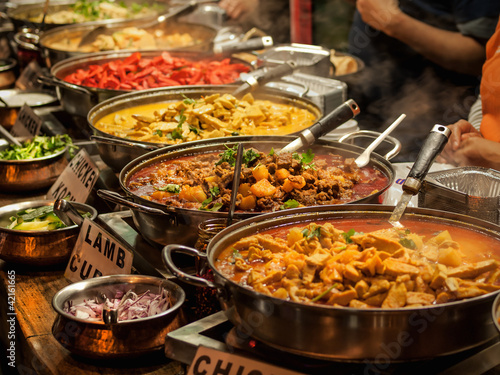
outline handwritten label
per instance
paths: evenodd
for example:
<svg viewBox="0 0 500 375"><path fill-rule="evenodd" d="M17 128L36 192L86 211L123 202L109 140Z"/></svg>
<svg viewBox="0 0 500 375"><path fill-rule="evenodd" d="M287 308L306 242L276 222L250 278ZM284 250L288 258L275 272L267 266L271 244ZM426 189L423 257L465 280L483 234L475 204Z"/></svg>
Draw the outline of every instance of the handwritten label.
<svg viewBox="0 0 500 375"><path fill-rule="evenodd" d="M59 199L66 198L71 201L85 203L89 195L99 176L99 170L85 149L82 149L70 162L68 166L64 170L56 181L49 190L47 194L47 199Z"/></svg>
<svg viewBox="0 0 500 375"><path fill-rule="evenodd" d="M10 132L13 136L18 137L32 137L39 134L43 121L33 110L32 108L25 104L21 108L19 112L18 116Z"/></svg>
<svg viewBox="0 0 500 375"><path fill-rule="evenodd" d="M43 72L42 69L36 60L32 60L22 71L21 75L19 77L16 81L15 85L17 89L24 90L32 90L39 89L43 87L43 83L39 82L37 78L44 73Z"/></svg>
<svg viewBox="0 0 500 375"><path fill-rule="evenodd" d="M65 271L64 276L72 282L74 282L105 275L124 274L130 274L132 269L133 253L129 250L110 234L96 223L86 218L83 223L81 228L80 233Z"/></svg>
<svg viewBox="0 0 500 375"><path fill-rule="evenodd" d="M219 351L206 347L200 346L190 367L187 375L218 375L222 374L229 375L298 375L300 373L264 363L234 354Z"/></svg>

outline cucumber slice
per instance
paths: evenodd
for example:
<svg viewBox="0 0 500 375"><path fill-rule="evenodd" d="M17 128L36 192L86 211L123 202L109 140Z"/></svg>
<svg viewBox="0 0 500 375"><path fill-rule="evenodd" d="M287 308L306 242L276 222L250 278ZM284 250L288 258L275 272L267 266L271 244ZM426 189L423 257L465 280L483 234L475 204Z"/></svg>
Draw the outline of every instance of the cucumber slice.
<svg viewBox="0 0 500 375"><path fill-rule="evenodd" d="M17 225L13 228L11 229L18 230L38 230L36 231L44 230L48 230L49 221L43 220L45 221L39 221L23 222Z"/></svg>

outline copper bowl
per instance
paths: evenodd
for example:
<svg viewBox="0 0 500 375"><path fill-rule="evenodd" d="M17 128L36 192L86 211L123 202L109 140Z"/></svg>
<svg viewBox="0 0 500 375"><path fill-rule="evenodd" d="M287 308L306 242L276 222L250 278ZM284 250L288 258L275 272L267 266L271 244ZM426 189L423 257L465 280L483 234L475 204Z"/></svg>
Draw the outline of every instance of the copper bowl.
<svg viewBox="0 0 500 375"><path fill-rule="evenodd" d="M75 245L79 232L79 227L76 225L50 231L32 231L8 229L6 227L12 222L8 219L18 212L25 209L51 205L55 202L48 200L39 200L12 204L0 208L0 258L8 262L33 266L44 266L60 264L68 260ZM87 212L91 213L91 220L94 220L98 214L94 208L86 204L77 203L73 203L76 209L82 212Z"/></svg>
<svg viewBox="0 0 500 375"><path fill-rule="evenodd" d="M67 150L65 149L51 155L35 159L17 160L0 160L0 192L16 192L33 191L49 187L54 183L66 167L68 165L68 161L65 156ZM0 150L7 148L8 143L0 144Z"/></svg>
<svg viewBox="0 0 500 375"><path fill-rule="evenodd" d="M118 358L133 357L163 349L166 334L182 325L183 321L180 307L185 299L185 293L181 287L171 281L151 276L135 275L113 275L89 279L72 284L62 289L55 294L52 301L52 305L57 314L52 328L52 332L57 341L71 352L82 356L94 358ZM75 305L89 298L95 299L98 294L103 293L107 296L114 296L117 291L125 292L132 290L138 294L148 290L155 293L162 287L167 291L170 297L170 308L159 314L149 317L110 324L102 322L93 322L78 318L66 312L65 307L71 301Z"/></svg>

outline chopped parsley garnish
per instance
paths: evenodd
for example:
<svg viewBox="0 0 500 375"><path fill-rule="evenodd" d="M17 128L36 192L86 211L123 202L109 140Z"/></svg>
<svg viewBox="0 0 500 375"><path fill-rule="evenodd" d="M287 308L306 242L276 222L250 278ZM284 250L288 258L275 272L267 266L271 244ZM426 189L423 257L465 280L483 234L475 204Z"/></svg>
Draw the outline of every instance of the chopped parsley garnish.
<svg viewBox="0 0 500 375"><path fill-rule="evenodd" d="M237 145L236 145L232 148L231 148L226 145L225 144L226 149L224 152L219 154L220 160L215 165L219 165L225 162L233 166L235 165L237 150Z"/></svg>
<svg viewBox="0 0 500 375"><path fill-rule="evenodd" d="M162 130L158 129L154 131L153 134L154 135L158 135L156 136L162 137L163 135L163 134Z"/></svg>
<svg viewBox="0 0 500 375"><path fill-rule="evenodd" d="M275 153L274 148L271 148L271 150L268 155L271 156L273 156Z"/></svg>
<svg viewBox="0 0 500 375"><path fill-rule="evenodd" d="M215 165L219 165L226 162L232 166L234 166L236 162L237 153L238 145L236 145L231 148L225 145L226 149L224 152L219 154L220 159ZM248 166L250 164L256 159L260 158L260 154L254 150L250 149L243 152L242 163Z"/></svg>
<svg viewBox="0 0 500 375"><path fill-rule="evenodd" d="M214 212L220 210L221 207L222 209L223 204L219 202L214 204L213 206L209 208L210 203L212 203L212 197L210 197L203 201L201 207L198 209L205 211L212 211Z"/></svg>
<svg viewBox="0 0 500 375"><path fill-rule="evenodd" d="M283 205L280 206L280 208L281 210L295 208L299 207L299 202L293 199L288 199L290 200L285 201Z"/></svg>
<svg viewBox="0 0 500 375"><path fill-rule="evenodd" d="M311 168L314 169L315 167L314 163L312 163L313 160L315 155L310 148L306 153L302 153L300 156L297 152L292 153L292 158L299 161L302 166L302 168L307 169Z"/></svg>
<svg viewBox="0 0 500 375"><path fill-rule="evenodd" d="M244 164L248 166L253 161L259 158L260 156L260 154L254 150L252 149L250 149L243 153L243 158L242 160Z"/></svg>
<svg viewBox="0 0 500 375"><path fill-rule="evenodd" d="M220 190L218 186L215 186L209 189L209 190L212 196L214 196L214 197L219 195L220 194Z"/></svg>

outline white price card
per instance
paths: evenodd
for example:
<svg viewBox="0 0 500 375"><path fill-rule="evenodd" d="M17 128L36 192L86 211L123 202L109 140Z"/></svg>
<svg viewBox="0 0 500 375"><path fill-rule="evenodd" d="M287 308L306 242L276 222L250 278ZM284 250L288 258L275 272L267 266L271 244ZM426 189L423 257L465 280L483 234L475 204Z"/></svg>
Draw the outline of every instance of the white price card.
<svg viewBox="0 0 500 375"><path fill-rule="evenodd" d="M298 375L302 373L289 370L234 354L220 351L210 348L199 346L194 359L189 368L188 375L214 375L218 374L235 375Z"/></svg>
<svg viewBox="0 0 500 375"><path fill-rule="evenodd" d="M130 274L132 269L133 253L124 245L96 223L86 218L81 226L79 236L76 243L65 271L64 276L72 282L75 282L100 276L122 274Z"/></svg>
<svg viewBox="0 0 500 375"><path fill-rule="evenodd" d="M81 203L85 203L89 195L99 176L100 170L92 160L86 149L82 148L74 157L67 166L53 185L52 185L47 194L47 199L65 199Z"/></svg>
<svg viewBox="0 0 500 375"><path fill-rule="evenodd" d="M18 137L32 137L39 134L43 121L33 110L32 108L25 104L21 108L14 124L10 132L13 136Z"/></svg>

